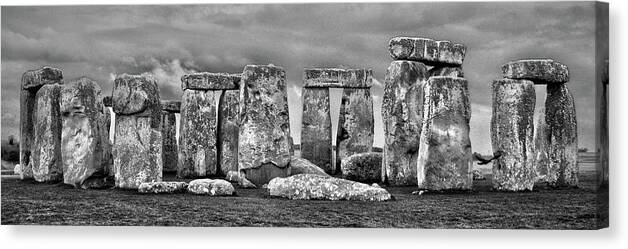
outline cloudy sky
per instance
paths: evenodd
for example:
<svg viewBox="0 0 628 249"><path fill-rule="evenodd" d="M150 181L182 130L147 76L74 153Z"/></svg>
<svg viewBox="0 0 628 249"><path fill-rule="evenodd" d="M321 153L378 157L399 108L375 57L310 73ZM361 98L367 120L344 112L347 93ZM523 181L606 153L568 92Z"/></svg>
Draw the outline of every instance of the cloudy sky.
<svg viewBox="0 0 628 249"><path fill-rule="evenodd" d="M284 67L287 75L291 130L296 143L300 142L301 94L303 67L373 68L376 83L372 90L376 114L376 146L383 146L380 106L386 69L392 60L387 51L388 39L398 35L427 37L464 43L468 48L463 68L469 83L472 106L471 135L473 150L485 153L490 152L491 81L500 77L500 65L514 59L550 57L568 65L571 75L569 86L576 100L580 147L594 148L594 74L595 16L593 4L588 2L534 3L492 3L299 4L119 6L2 7L1 44L1 86L2 138L18 133L19 113L19 89L21 74L27 70L49 65L62 69L66 80L86 75L100 83L104 93L110 94L114 75L124 73L153 73L160 87L162 99L181 99L180 76L186 73L199 71L240 73L246 64L273 64ZM538 86L537 91L537 107L543 104L545 88ZM336 91L332 96L332 104L337 106L339 95Z"/></svg>

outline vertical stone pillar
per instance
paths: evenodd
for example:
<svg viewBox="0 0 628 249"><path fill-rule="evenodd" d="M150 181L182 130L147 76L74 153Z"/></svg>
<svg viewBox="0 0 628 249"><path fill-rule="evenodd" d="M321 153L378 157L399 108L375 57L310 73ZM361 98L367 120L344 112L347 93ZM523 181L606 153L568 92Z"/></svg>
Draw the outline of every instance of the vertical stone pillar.
<svg viewBox="0 0 628 249"><path fill-rule="evenodd" d="M301 141L301 157L308 160L327 172L325 173L332 174L336 173L332 162L332 127L330 107L330 102L329 87L333 85L339 86L337 69L313 68L304 70L304 87L302 91L303 113L302 118Z"/></svg>
<svg viewBox="0 0 628 249"><path fill-rule="evenodd" d="M290 136L289 114L285 78L285 72L283 68L270 65L247 65L244 69L240 86L240 124L238 150L238 163L239 171L245 174L247 179L258 186L269 182L272 178L289 176L290 172L289 166L292 154L292 146Z"/></svg>
<svg viewBox="0 0 628 249"><path fill-rule="evenodd" d="M532 190L536 179L534 144L533 136L534 130L533 125L535 101L536 101L534 85L531 81L523 80L499 79L493 81L493 107L491 123L491 137L493 150L501 152L501 156L493 162L493 188L497 190L517 191L526 190Z"/></svg>
<svg viewBox="0 0 628 249"><path fill-rule="evenodd" d="M205 73L186 74L182 78L182 87L184 91L181 106L181 116L179 148L179 162L177 172L177 176L181 178L193 178L217 175L219 171L217 151L217 135L218 131L217 110L217 106L220 95L220 91L228 89L236 89L240 80L240 75L219 73Z"/></svg>
<svg viewBox="0 0 628 249"><path fill-rule="evenodd" d="M120 188L137 189L142 182L159 182L162 178L162 162L161 109L159 90L156 82L151 76L122 74L116 77L112 94L113 110L116 114L115 140L113 148L115 179L115 186Z"/></svg>
<svg viewBox="0 0 628 249"><path fill-rule="evenodd" d="M62 71L56 68L47 67L43 67L40 69L27 71L23 75L21 80L20 101L20 158L20 164L22 168L20 175L21 179L33 179L33 174L32 165L30 162L33 145L35 137L34 130L34 126L36 121L35 114L37 107L36 95L38 90L44 85L51 84L62 84L63 80Z"/></svg>
<svg viewBox="0 0 628 249"><path fill-rule="evenodd" d="M537 182L544 183L550 182L554 182L558 179L551 179L555 175L550 172L556 172L556 169L553 170L549 168L550 166L548 155L547 141L548 141L546 132L547 130L547 124L545 120L545 108L541 107L539 111L536 119L534 125L534 138L533 136L534 144L534 160L535 164L534 167L536 171Z"/></svg>
<svg viewBox="0 0 628 249"><path fill-rule="evenodd" d="M427 66L420 62L397 60L391 63L386 73L382 110L382 115L384 126L385 143L383 156L382 181L391 185L417 185L417 163L423 119L423 88L429 77Z"/></svg>
<svg viewBox="0 0 628 249"><path fill-rule="evenodd" d="M93 80L83 77L72 81L65 85L61 91L61 110L63 121L61 138L62 144L61 150L63 166L63 177L64 183L76 187L81 187L88 178L95 177L106 177L110 166L111 148L109 140L109 126L110 116L109 112L103 105L100 86Z"/></svg>
<svg viewBox="0 0 628 249"><path fill-rule="evenodd" d="M340 167L342 159L358 153L370 152L372 150L374 131L373 101L371 96L370 89L372 85L372 70L368 69L348 69L339 71L339 81L344 89L341 102L336 143L336 157L337 161L336 166ZM337 168L337 173L341 170Z"/></svg>
<svg viewBox="0 0 628 249"><path fill-rule="evenodd" d="M36 105L34 120L34 139L32 143L31 155L29 168L32 169L34 179L39 182L56 182L61 181L63 174L61 159L61 117L59 107L59 100L61 85L57 84L48 84L42 86L37 92L35 99Z"/></svg>
<svg viewBox="0 0 628 249"><path fill-rule="evenodd" d="M218 120L218 158L219 158L218 162L220 166L220 174L225 175L230 171L238 172L238 148L239 126L238 120L239 116L239 107L240 95L238 90L223 90L219 103Z"/></svg>
<svg viewBox="0 0 628 249"><path fill-rule="evenodd" d="M420 189L437 190L467 190L472 188L472 153L469 132L469 124L471 113L467 81L463 78L444 76L436 76L430 78L424 88L423 125L421 131L417 168L417 181Z"/></svg>
<svg viewBox="0 0 628 249"><path fill-rule="evenodd" d="M163 173L173 173L177 171L178 157L178 150L176 136L176 113L180 112L181 101L165 100L167 101L161 101L162 109L162 155Z"/></svg>
<svg viewBox="0 0 628 249"><path fill-rule="evenodd" d="M104 116L103 121L103 126L105 127L103 131L103 135L106 139L109 145L109 146L106 150L106 158L107 166L106 170L108 176L114 177L115 173L113 165L113 161L112 148L113 145L110 139L111 127L112 120L114 115L110 109L112 106L112 100L111 96L104 96L102 100L103 106L103 112Z"/></svg>

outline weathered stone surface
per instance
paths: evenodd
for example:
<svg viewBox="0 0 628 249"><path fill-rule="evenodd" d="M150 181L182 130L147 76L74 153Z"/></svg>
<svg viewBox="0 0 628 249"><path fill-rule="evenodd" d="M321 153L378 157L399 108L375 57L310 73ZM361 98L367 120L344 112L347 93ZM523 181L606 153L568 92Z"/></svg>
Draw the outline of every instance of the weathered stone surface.
<svg viewBox="0 0 628 249"><path fill-rule="evenodd" d="M174 193L185 193L189 184L185 182L144 182L139 185L138 190L139 193L151 194Z"/></svg>
<svg viewBox="0 0 628 249"><path fill-rule="evenodd" d="M536 171L537 182L557 182L556 175L549 172L558 172L558 169L550 169L549 167L554 165L550 164L548 154L548 150L547 143L548 141L546 132L547 130L547 124L545 120L545 109L543 106L538 112L538 116L534 124L534 138L533 136L534 144L534 167Z"/></svg>
<svg viewBox="0 0 628 249"><path fill-rule="evenodd" d="M110 139L110 134L112 119L112 114L109 107L105 107L103 104L103 116L101 119L101 125L102 129L100 129L102 141L106 142L102 143L104 156L103 162L105 162L106 166L106 174L112 177L116 174L113 165L113 158L112 149L113 145Z"/></svg>
<svg viewBox="0 0 628 249"><path fill-rule="evenodd" d="M59 100L62 85L56 84L48 84L42 86L37 92L35 99L37 103L34 116L34 139L32 143L31 155L29 168L32 168L33 178L39 182L59 182L63 177L63 169L61 159L61 117L59 107Z"/></svg>
<svg viewBox="0 0 628 249"><path fill-rule="evenodd" d="M336 153L337 167L340 167L342 159L357 153L370 152L372 148L374 136L374 128L373 101L371 96L370 89L357 89L347 88L343 90L340 110L336 144L337 142Z"/></svg>
<svg viewBox="0 0 628 249"><path fill-rule="evenodd" d="M104 106L107 107L112 107L112 97L110 96L104 96L102 100Z"/></svg>
<svg viewBox="0 0 628 249"><path fill-rule="evenodd" d="M302 88L303 108L301 138L301 157L308 160L321 167L326 172L332 174L336 172L332 167L332 128L330 108L329 88Z"/></svg>
<svg viewBox="0 0 628 249"><path fill-rule="evenodd" d="M569 81L569 72L567 66L551 59L527 59L523 60L519 60L510 62L502 65L502 73L505 78L514 79L523 79L530 80L537 84L565 83Z"/></svg>
<svg viewBox="0 0 628 249"><path fill-rule="evenodd" d="M304 87L307 88L370 88L372 85L372 69L352 69L330 68L307 68L304 72Z"/></svg>
<svg viewBox="0 0 628 249"><path fill-rule="evenodd" d="M94 81L85 77L83 77L72 81L63 87L61 91L61 111L63 122L61 140L62 142L61 153L63 161L63 177L64 183L77 187L82 187L87 179L93 177L102 177L106 176L110 168L111 152L111 145L109 139L109 123L106 122L110 112L103 105L100 86Z"/></svg>
<svg viewBox="0 0 628 249"><path fill-rule="evenodd" d="M160 116L161 110L159 95L159 90L156 85L155 81L151 75L133 75L123 74L117 76L114 82L114 86L112 96L113 111L117 114L128 115L135 115L150 116L155 115L154 110L157 106ZM158 120L154 122L160 122Z"/></svg>
<svg viewBox="0 0 628 249"><path fill-rule="evenodd" d="M289 113L288 108L284 68L268 65L247 65L244 70L240 87L240 124L238 150L238 167L240 171L245 171L247 178L257 185L262 185L275 177L288 175L290 159L292 155L292 145L290 137ZM270 167L263 167L265 165Z"/></svg>
<svg viewBox="0 0 628 249"><path fill-rule="evenodd" d="M178 157L178 148L176 138L176 117L175 113L171 112L164 111L162 114L162 163L164 172L172 173L177 171Z"/></svg>
<svg viewBox="0 0 628 249"><path fill-rule="evenodd" d="M548 174L557 174L549 179L557 179L556 182L548 182L552 185L561 187L578 185L578 178L577 149L578 147L577 128L575 105L573 97L565 84L558 85L547 85L547 96L545 104L546 112L545 120L547 124L546 136L548 140L547 143L547 149L550 165L549 170L559 170L555 172L548 172Z"/></svg>
<svg viewBox="0 0 628 249"><path fill-rule="evenodd" d="M244 174L242 174L237 171L228 171L226 174L225 180L229 181L230 182L236 182L240 187L245 188L257 188L254 184L249 181Z"/></svg>
<svg viewBox="0 0 628 249"><path fill-rule="evenodd" d="M609 137L608 116L609 112L608 99L609 95L608 91L609 83L609 69L608 60L606 60L602 71L602 81L600 97L599 116L599 127L600 139L597 146L600 151L599 155L600 157L600 161L596 168L597 174L597 180L600 187L608 187L609 182Z"/></svg>
<svg viewBox="0 0 628 249"><path fill-rule="evenodd" d="M22 164L20 178L23 179L33 179L33 173L30 162L32 144L35 138L34 134L35 114L37 104L36 97L37 90L42 86L48 84L63 84L63 78L61 70L54 68L45 67L35 70L31 70L24 73L21 80L20 101L20 137L19 156L20 166Z"/></svg>
<svg viewBox="0 0 628 249"><path fill-rule="evenodd" d="M382 104L382 116L384 127L385 144L384 149L384 160L382 168L382 181L391 185L399 186L404 185L417 185L417 162L421 130L423 122L423 87L429 77L427 66L419 62L397 60L392 62L388 68L385 80L384 93Z"/></svg>
<svg viewBox="0 0 628 249"><path fill-rule="evenodd" d="M501 151L501 156L493 162L493 188L497 190L513 191L532 190L536 179L533 131L533 120L536 97L533 82L526 80L499 79L493 81L492 89L493 93L493 106L491 124L491 135L493 152Z"/></svg>
<svg viewBox="0 0 628 249"><path fill-rule="evenodd" d="M201 73L196 73L184 75L181 79L182 83L182 89L184 90L188 89L193 90L223 90L238 89L241 78L240 74L214 73L203 72Z"/></svg>
<svg viewBox="0 0 628 249"><path fill-rule="evenodd" d="M423 127L422 125L418 159L417 176L419 189L432 190L465 190L472 188L472 157L471 144L469 136L469 124L471 113L467 81L463 78L440 76L430 77L424 88Z"/></svg>
<svg viewBox="0 0 628 249"><path fill-rule="evenodd" d="M218 164L220 169L220 173L224 174L230 171L238 171L238 147L239 127L238 123L239 113L239 90L227 90L222 92L219 103L218 110L218 132L217 136Z"/></svg>
<svg viewBox="0 0 628 249"><path fill-rule="evenodd" d="M486 179L484 175L480 170L476 169L475 168L472 172L473 178L473 180L484 180Z"/></svg>
<svg viewBox="0 0 628 249"><path fill-rule="evenodd" d="M418 61L433 65L443 64L454 65L462 65L466 51L466 47L461 44L456 44L449 41L437 41L428 38L412 37L393 37L389 42L389 53L394 60L405 60Z"/></svg>
<svg viewBox="0 0 628 249"><path fill-rule="evenodd" d="M217 102L220 92L215 91L189 90L184 90L182 100L180 121L179 154L179 160L177 172L177 176L181 178L194 178L215 175L218 173L217 168L217 150L216 146L217 124L217 119L216 115L217 107Z"/></svg>
<svg viewBox="0 0 628 249"><path fill-rule="evenodd" d="M378 182L382 179L381 175L382 171L382 153L374 152L370 152L364 153L355 154L341 160L341 167L342 177L345 179L361 182Z"/></svg>
<svg viewBox="0 0 628 249"><path fill-rule="evenodd" d="M165 111L175 113L180 113L181 107L181 101L171 100L162 100L161 102L162 110Z"/></svg>
<svg viewBox="0 0 628 249"><path fill-rule="evenodd" d="M324 170L306 159L293 156L290 163L291 171L291 175L304 174L315 174L325 176L329 176Z"/></svg>
<svg viewBox="0 0 628 249"><path fill-rule="evenodd" d="M283 178L275 178L268 183L268 188L271 196L277 196L292 199L316 199L335 200L366 201L384 201L389 200L393 197L384 188L369 186L369 185L348 180L312 174L301 174Z"/></svg>
<svg viewBox="0 0 628 249"><path fill-rule="evenodd" d="M440 66L433 66L429 71L429 75L430 77L437 76L443 76L460 77L460 78L464 77L464 73L461 67Z"/></svg>
<svg viewBox="0 0 628 249"><path fill-rule="evenodd" d="M129 75L124 74L116 78L113 91L113 108L116 115L115 139L113 148L115 179L115 185L120 188L137 189L142 182L160 182L163 168L162 159L161 115L162 111L157 84L152 77Z"/></svg>
<svg viewBox="0 0 628 249"><path fill-rule="evenodd" d="M232 184L227 181L219 179L198 179L190 182L186 190L190 193L201 195L220 196L229 196L233 195L235 190Z"/></svg>

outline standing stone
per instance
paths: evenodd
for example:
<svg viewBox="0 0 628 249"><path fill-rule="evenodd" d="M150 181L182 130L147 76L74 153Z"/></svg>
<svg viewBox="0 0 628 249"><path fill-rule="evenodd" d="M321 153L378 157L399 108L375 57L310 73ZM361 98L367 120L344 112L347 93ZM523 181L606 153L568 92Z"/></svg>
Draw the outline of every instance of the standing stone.
<svg viewBox="0 0 628 249"><path fill-rule="evenodd" d="M497 190L515 191L532 190L536 179L534 143L533 136L534 126L533 122L536 97L535 98L534 82L527 80L498 79L493 81L493 107L491 123L491 133L493 152L501 151L501 156L493 162L493 188Z"/></svg>
<svg viewBox="0 0 628 249"><path fill-rule="evenodd" d="M35 137L34 135L35 113L37 108L36 95L37 91L44 85L49 84L63 84L63 80L62 71L58 69L49 67L45 67L35 70L31 70L24 73L21 80L20 101L20 160L21 169L20 179L33 179L33 173L30 162L32 144Z"/></svg>
<svg viewBox="0 0 628 249"><path fill-rule="evenodd" d="M38 90L35 98L37 103L34 118L34 141L32 141L30 164L28 168L32 169L34 179L39 182L56 182L61 181L63 174L61 159L61 117L59 107L59 100L61 85L57 84L49 84L43 86Z"/></svg>
<svg viewBox="0 0 628 249"><path fill-rule="evenodd" d="M247 65L243 72L240 87L240 124L238 150L238 169L245 174L247 179L257 185L262 185L269 182L273 178L290 176L290 170L289 166L292 154L292 146L290 135L289 115L285 77L285 72L283 68L270 65Z"/></svg>
<svg viewBox="0 0 628 249"><path fill-rule="evenodd" d="M172 112L166 111L162 111L162 157L163 171L168 173L177 172L178 156L178 150L176 138L176 114Z"/></svg>
<svg viewBox="0 0 628 249"><path fill-rule="evenodd" d="M222 93L219 104L218 119L218 155L220 168L220 172L223 176L230 171L238 171L238 147L239 127L238 123L239 111L239 90L224 90Z"/></svg>
<svg viewBox="0 0 628 249"><path fill-rule="evenodd" d="M550 172L557 172L557 169L551 169L548 167L552 166L549 162L547 142L548 141L546 132L547 130L547 124L545 120L545 108L542 106L538 113L537 120L536 118L534 125L534 150L535 156L534 160L535 164L534 169L535 167L537 178L537 182L556 182L555 174L550 174Z"/></svg>
<svg viewBox="0 0 628 249"><path fill-rule="evenodd" d="M463 78L440 76L430 77L424 89L423 125L421 131L417 168L417 177L419 189L438 190L466 190L472 188L472 157L471 144L469 136L469 124L471 113L467 81Z"/></svg>
<svg viewBox="0 0 628 249"><path fill-rule="evenodd" d="M553 171L547 174L554 174L550 179L557 179L556 182L548 182L553 186L563 187L568 186L577 186L578 182L578 175L577 152L578 147L576 114L575 109L575 105L573 97L569 91L566 84L551 84L547 86L547 96L545 104L546 112L545 118L547 125L546 133L548 150L547 150L550 164L549 169Z"/></svg>
<svg viewBox="0 0 628 249"><path fill-rule="evenodd" d="M109 166L111 153L111 146L109 142L109 126L106 122L109 116L108 109L105 108L101 99L101 88L97 83L87 77L83 77L72 81L61 89L61 110L63 122L61 137L62 145L61 150L63 165L63 177L64 183L77 187L81 187L86 180L91 177L106 177Z"/></svg>
<svg viewBox="0 0 628 249"><path fill-rule="evenodd" d="M329 88L314 88L304 87L302 91L303 101L302 129L301 132L301 157L308 160L322 168L326 173L333 174L335 173L332 167L332 127L330 109L330 105Z"/></svg>
<svg viewBox="0 0 628 249"><path fill-rule="evenodd" d="M137 189L142 182L160 182L162 177L162 157L161 116L162 109L160 103L159 89L154 79L150 76L122 74L116 77L112 96L113 104L113 110L116 114L115 140L113 149L115 176L115 185L120 188Z"/></svg>
<svg viewBox="0 0 628 249"><path fill-rule="evenodd" d="M423 124L423 87L429 77L427 67L424 63L409 61L393 61L387 70L382 105L382 115L385 139L382 173L382 181L391 185L400 186L417 184L417 162L420 140L421 129Z"/></svg>
<svg viewBox="0 0 628 249"><path fill-rule="evenodd" d="M105 157L103 160L106 164L106 172L108 176L114 177L115 171L113 165L113 158L112 149L113 145L110 138L110 134L112 119L112 115L110 108L104 105L106 103L103 97L103 117L101 120L102 124L101 135L103 141L107 141L104 144L103 142ZM110 97L109 95L105 97Z"/></svg>
<svg viewBox="0 0 628 249"><path fill-rule="evenodd" d="M602 73L602 81L601 88L600 105L599 109L600 113L599 124L600 139L598 145L599 151L599 155L600 159L596 169L597 173L597 181L600 187L607 188L609 183L609 157L609 141L608 118L609 110L608 101L609 73L609 69L608 60L605 60L605 62Z"/></svg>

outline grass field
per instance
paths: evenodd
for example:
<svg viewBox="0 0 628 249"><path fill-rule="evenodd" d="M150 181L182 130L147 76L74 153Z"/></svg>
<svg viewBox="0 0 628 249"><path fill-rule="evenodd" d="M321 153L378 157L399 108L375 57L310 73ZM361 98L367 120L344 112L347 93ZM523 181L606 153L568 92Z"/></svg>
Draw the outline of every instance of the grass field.
<svg viewBox="0 0 628 249"><path fill-rule="evenodd" d="M514 193L494 192L490 190L490 179L474 182L474 191L469 193L412 195L413 187L402 187L386 188L396 197L394 201L379 203L339 201L315 201L293 200L270 197L265 189L237 189L236 197L211 197L186 194L164 195L141 195L136 192L115 189L105 190L83 190L70 188L61 184L51 185L4 178L1 183L1 224L82 225L136 225L159 226L279 226L302 227L387 227L410 228L505 228L546 229L595 229L599 222L608 222L606 218L600 218L597 211L598 198L608 198L608 191L595 191L594 173L586 170L581 176L581 187L577 189L550 190L541 188L532 192ZM167 176L171 181L173 176Z"/></svg>

